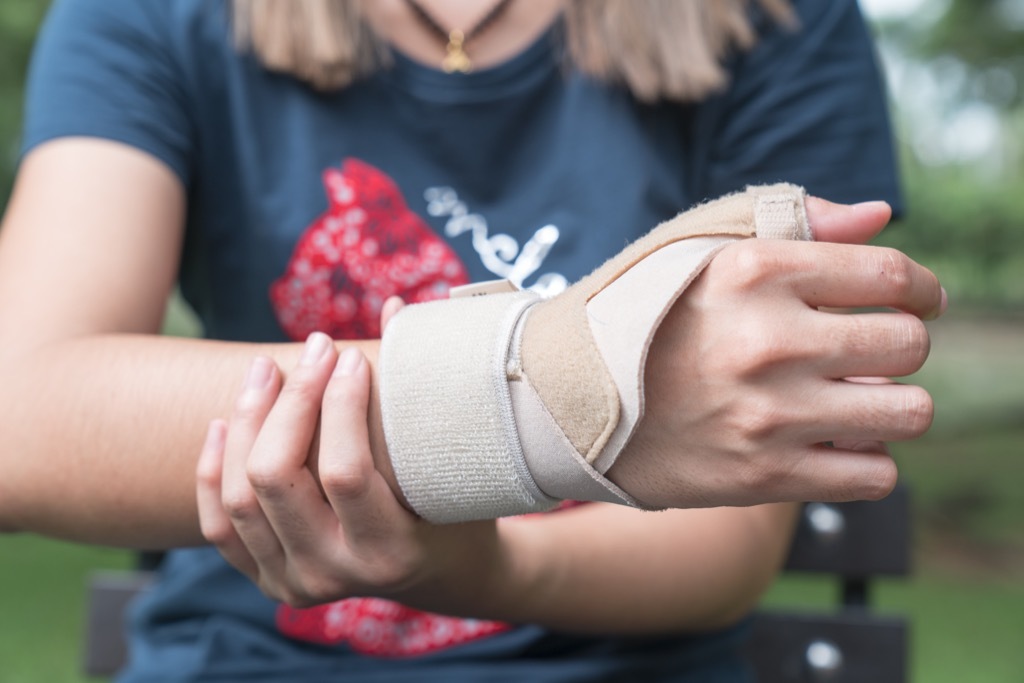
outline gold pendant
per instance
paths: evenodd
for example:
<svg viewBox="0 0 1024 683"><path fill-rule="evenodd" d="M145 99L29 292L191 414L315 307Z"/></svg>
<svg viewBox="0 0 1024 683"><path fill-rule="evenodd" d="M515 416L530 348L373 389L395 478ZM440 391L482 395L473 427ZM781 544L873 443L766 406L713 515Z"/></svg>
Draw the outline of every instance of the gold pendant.
<svg viewBox="0 0 1024 683"><path fill-rule="evenodd" d="M447 55L442 62L442 69L447 73L469 73L472 69L472 63L469 57L463 48L464 38L464 34L459 29L452 29L449 34L449 41L447 47Z"/></svg>

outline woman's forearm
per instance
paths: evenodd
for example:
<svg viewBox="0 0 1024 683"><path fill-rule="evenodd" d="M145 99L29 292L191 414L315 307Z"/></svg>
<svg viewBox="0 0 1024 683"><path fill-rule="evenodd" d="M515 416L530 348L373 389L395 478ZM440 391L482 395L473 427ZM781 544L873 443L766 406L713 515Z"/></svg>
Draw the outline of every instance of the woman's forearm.
<svg viewBox="0 0 1024 683"><path fill-rule="evenodd" d="M423 608L519 623L535 623L566 632L636 635L707 630L728 627L749 612L773 579L784 560L795 524L796 506L792 504L647 512L604 504L590 504L554 514L499 520L498 539L493 548L480 552L476 560L451 575L451 589L438 588L431 594L438 604L418 604Z"/></svg>
<svg viewBox="0 0 1024 683"><path fill-rule="evenodd" d="M138 335L112 335L79 338L52 343L8 361L0 370L0 418L3 436L0 454L0 529L31 531L73 540L134 547L157 548L202 543L195 503L195 462L209 420L229 414L248 366L257 353L273 357L283 369L292 367L303 350L300 344L259 345ZM370 431L375 453L384 452L376 399L371 400ZM354 342L375 364L378 341Z"/></svg>

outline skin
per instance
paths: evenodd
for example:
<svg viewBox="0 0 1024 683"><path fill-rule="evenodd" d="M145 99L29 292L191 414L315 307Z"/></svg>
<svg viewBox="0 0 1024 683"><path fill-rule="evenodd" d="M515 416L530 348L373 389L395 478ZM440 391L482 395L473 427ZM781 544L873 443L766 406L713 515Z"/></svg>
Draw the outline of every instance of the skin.
<svg viewBox="0 0 1024 683"><path fill-rule="evenodd" d="M406 512L390 469L373 388L378 342L345 343L362 354L356 368L331 380L338 350L329 343L310 363L300 364L302 344L265 345L156 337L177 269L184 228L185 192L174 173L152 156L117 143L68 137L36 147L22 163L0 235L0 528L138 548L161 548L213 542L272 596L300 605L352 595L382 595L443 612L533 622L580 631L645 633L720 627L746 612L782 562L794 512L788 505L644 513L597 504L538 518L430 528ZM775 245L753 241L727 248L658 329L648 365L649 413L610 476L647 503L694 506L879 497L892 486L896 469L878 441L918 436L930 421L931 401L920 388L847 381L848 376L880 377L913 373L927 354L927 336L918 318L935 316L945 304L935 276L898 252L853 244ZM884 226L889 210L877 204L851 208L818 203L808 206L819 239L860 244ZM818 306L879 306L903 310L883 320L876 314L841 315L819 311ZM324 420L325 433L310 435L309 426L326 401L339 422ZM263 358L254 382L241 384L256 356ZM217 421L203 449L207 424L229 415L231 428ZM743 352L711 353L734 345L739 333Z"/></svg>
<svg viewBox="0 0 1024 683"><path fill-rule="evenodd" d="M562 8L563 0L513 0L500 15L500 20L492 22L484 32L466 42L465 47L472 59L473 67L478 70L499 64L518 54L549 28ZM443 44L435 33L425 28L421 20L411 12L405 0L373 0L361 3L361 11L377 34L411 58L436 68L446 53ZM467 30L478 23L491 8L491 4L461 0L430 0L421 3L442 26Z"/></svg>
<svg viewBox="0 0 1024 683"><path fill-rule="evenodd" d="M228 560L272 597L301 607L361 595L386 596L412 606L469 617L531 622L579 632L642 634L722 627L748 612L783 560L795 509L787 504L645 513L597 504L547 517L441 526L426 525L403 508L387 474L377 470L363 434L370 366L354 348L337 355L326 338L314 336L307 343L308 353L286 380L270 358L255 358L230 420L212 422L197 469L197 496L203 533ZM693 407L692 441L701 441L705 421L721 427L716 412L750 408L744 396L764 385L817 391L820 403L832 391L843 401L846 389L905 392L886 381L831 379L832 372L886 368L896 373L921 364L928 348L911 343L921 321L911 314L870 315L851 326L857 333L894 335L905 343L882 361L863 361L853 345L817 363L805 362L812 344L779 348L760 343L750 355L719 354L725 362L706 375L691 373L701 363L685 363L695 381L724 376L739 378L728 391L706 393L710 406L702 412ZM755 433L767 420L735 424L742 437L782 450L777 487L802 474L810 461L830 474L862 470L884 496L893 466L883 443L871 439L843 440L826 449L809 440L820 436L815 430L779 420L769 440ZM691 494L703 477L719 477L729 485L708 486L695 503L710 504L714 496L731 495L756 500L760 492L745 489L728 470L739 458L760 463L761 455L720 437L687 445L695 466L672 485ZM888 220L888 206L876 203L846 209L811 199L808 211L821 236L861 240ZM788 291L802 287L802 277L780 283L776 272L766 297L792 303L799 321L785 315L777 329L758 319L758 332L801 331L800 316L808 317L810 327L846 323L854 317L819 311L805 300L823 295L814 287L801 298ZM617 479L647 486L652 497L667 490L642 462L668 453L664 448L639 455L634 449L628 462L641 466ZM737 264L728 261L730 289L747 294L735 302L720 293L723 305L777 304L735 278ZM716 283L703 275L690 303L677 305L694 322ZM775 243L763 253L790 263L789 244ZM658 344L677 343L678 329L668 323ZM658 478L684 472L666 460ZM681 421L678 395L672 404L673 424ZM878 434L922 428L894 424ZM319 415L332 415L318 435L316 429ZM384 309L385 324L397 307L393 300ZM814 244L839 257L847 250ZM660 392L656 371L647 377ZM677 345L669 356L685 355Z"/></svg>
<svg viewBox="0 0 1024 683"><path fill-rule="evenodd" d="M471 617L535 623L578 632L640 634L723 627L746 613L782 559L784 548L780 534L792 521L791 505L649 513L597 504L545 516L441 526L426 524L403 508L378 470L366 445L365 418L370 368L358 350L347 348L339 357L325 340L313 338L315 360L295 367L286 382L270 359L256 358L230 421L212 421L197 468L197 494L203 531L230 562L253 579L268 594L300 607L359 594L388 597L418 608ZM319 481L308 466L308 447L320 413L334 416L323 425L316 454ZM752 577L750 563L760 568Z"/></svg>
<svg viewBox="0 0 1024 683"><path fill-rule="evenodd" d="M42 145L25 159L0 238L0 411L5 437L0 456L0 526L78 540L148 548L204 543L196 506L195 463L210 419L231 415L240 381L254 356L263 355L290 371L302 353L300 344L258 345L154 337L175 270L184 204L182 189L169 169L144 154L109 141L68 139ZM787 438L806 445L822 439L793 425L817 424L877 449L877 439L923 432L930 405L922 391L902 409L878 414L872 392L889 392L889 385L868 386L846 403L864 424L822 410L821 394L801 395L807 382L823 382L844 401L845 383L827 380L830 360L858 348L857 374L880 377L890 370L893 356L908 354L907 372L927 353L927 337L865 333L877 314L865 314L867 329L840 315L814 312L800 294L813 293L813 305L856 306L885 303L914 313L893 315L893 321L938 314L943 295L932 273L891 250L856 245L804 244L783 253L766 243L751 241L732 246L722 256L761 264L760 277L735 278L719 267L706 270L696 291L672 310L652 349L650 411L639 432L645 451L627 450L621 461L633 470L613 474L623 486L645 486L644 499L673 498L680 504L708 504L717 489L748 502L878 496L892 484L893 465L883 453L845 450L784 462L800 484L777 477L760 453L782 451ZM271 595L301 604L353 594L395 595L417 605L470 615L478 604L491 616L582 629L626 628L612 603L588 600L586 596L617 594L627 584L643 593L622 592L622 599L663 606L629 628L636 632L713 627L744 613L773 574L788 542L792 512L786 506L648 514L596 505L521 525L502 522L491 531L443 529L423 542L394 541L401 560L378 584L351 586L348 572L336 572L336 563L309 558L298 572L286 561L287 578L258 579ZM679 447L678 410L656 407L669 394L678 397L708 382L706 364L667 365L678 329L701 335L688 341L701 348L734 334L736 319L762 325L747 354L720 354L730 360L714 402L724 405L705 431L730 443L713 445L732 460L726 465ZM857 242L875 233L889 216L883 206L848 208L812 203L812 222L821 237ZM446 557L479 557L490 542L496 544L489 570L474 584L459 573L474 562L438 565L437 545L453 548ZM366 423L376 470L394 492L373 398ZM759 378L773 402L761 401L762 412L747 412L745 384L729 386L737 378ZM617 572L638 570L629 559L653 548L668 548L663 564L643 563L644 575L626 584ZM705 557L708 539L719 539L719 556L706 558L699 574L681 582L679 571L695 571L694 556ZM274 490L274 479L289 471L256 469L254 490ZM244 493L224 500L236 519L258 498ZM804 360L768 381L771 357ZM766 315L768 310L800 310L811 324L797 329L787 315ZM371 377L377 342L360 343ZM739 450L728 430L740 425L750 431ZM489 605L474 598L485 594L510 600L507 605ZM499 532L521 550L479 537ZM320 394L297 385L293 391L319 404ZM603 542L588 540L592 528L606 529ZM587 610L572 611L585 604L604 611L604 621ZM801 287L777 283L801 272ZM51 187L66 187L59 202L51 201ZM555 597L536 586L562 586ZM523 590L493 591L496 582ZM700 491L679 483L703 481Z"/></svg>

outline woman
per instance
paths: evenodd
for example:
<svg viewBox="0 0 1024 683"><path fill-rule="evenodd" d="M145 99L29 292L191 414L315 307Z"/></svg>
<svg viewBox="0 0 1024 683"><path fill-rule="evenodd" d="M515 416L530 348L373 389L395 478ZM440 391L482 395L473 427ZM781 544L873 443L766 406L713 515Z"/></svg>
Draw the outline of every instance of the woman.
<svg viewBox="0 0 1024 683"><path fill-rule="evenodd" d="M832 201L898 200L884 105L867 35L854 2L794 3L793 18L780 3L583 3L537 2L503 2L484 11L475 3L323 2L152 3L56 2L32 64L23 162L0 244L4 447L0 518L4 527L129 546L170 548L202 543L192 472L205 424L230 410L238 379L253 361L229 431L215 424L203 459L199 493L208 537L271 596L301 605L349 596L394 597L415 608L472 618L465 622L369 598L302 610L269 600L210 548L173 551L163 563L161 582L134 614L134 656L122 680L182 679L515 680L743 680L733 625L751 606L783 557L794 511L787 505L669 512L654 516L597 503L538 518L432 528L403 511L393 487L362 497L363 476L316 478L316 468L287 470L325 491L331 505L315 507L280 493L283 469L315 447L310 425L333 368L340 367L320 438L357 453L353 462L365 469L369 444L383 477L389 473L374 400L364 435L357 409L372 367L352 352L337 366L334 347L314 333L304 354L296 342L321 329L336 339L374 338L383 302L393 293L411 302L442 297L450 286L500 275L552 295L652 226L692 203L754 183L791 180ZM672 443L630 460L656 463L655 474L692 461L709 485L746 502L883 495L895 473L878 440L918 436L927 426L931 403L916 387L863 387L852 405L805 393L807 378L910 374L923 362L928 339L916 317L937 313L942 295L932 276L899 254L849 245L806 244L794 251L753 243L725 251L672 312L652 354L646 431L687 418L723 451L783 453L815 423L853 442L811 467L799 492L785 486L788 464L724 469L714 457L675 458ZM852 209L811 204L811 225L835 241L862 241L886 222L888 208L875 204ZM209 341L153 337L175 278L203 321ZM816 312L817 306L895 305L908 315L848 319ZM690 467L663 484L682 501L681 483L701 480ZM703 414L718 385L740 399ZM297 369L280 400L277 366ZM705 364L707 343L717 344L725 361ZM559 47L568 43L575 57L563 68ZM355 345L374 362L376 342ZM836 357L861 361L835 369Z"/></svg>

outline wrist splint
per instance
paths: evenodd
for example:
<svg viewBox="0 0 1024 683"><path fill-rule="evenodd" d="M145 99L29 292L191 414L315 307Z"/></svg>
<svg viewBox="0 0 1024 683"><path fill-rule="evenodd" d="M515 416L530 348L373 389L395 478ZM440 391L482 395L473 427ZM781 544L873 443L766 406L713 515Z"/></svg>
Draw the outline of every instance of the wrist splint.
<svg viewBox="0 0 1024 683"><path fill-rule="evenodd" d="M413 509L429 522L452 523L547 510L563 499L601 501L644 507L605 476L629 441L644 412L644 373L648 349L658 326L676 300L724 245L749 237L811 240L801 187L782 185L758 187L698 206L658 226L564 292L549 300L508 285L504 293L462 296L456 291L449 300L407 306L390 321L382 341L380 363L381 409L386 440L398 483Z"/></svg>

